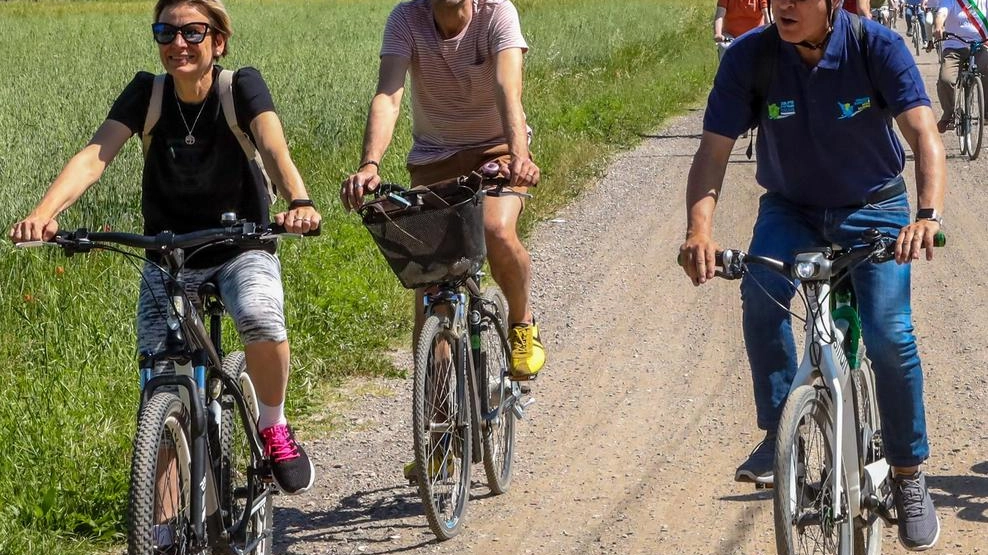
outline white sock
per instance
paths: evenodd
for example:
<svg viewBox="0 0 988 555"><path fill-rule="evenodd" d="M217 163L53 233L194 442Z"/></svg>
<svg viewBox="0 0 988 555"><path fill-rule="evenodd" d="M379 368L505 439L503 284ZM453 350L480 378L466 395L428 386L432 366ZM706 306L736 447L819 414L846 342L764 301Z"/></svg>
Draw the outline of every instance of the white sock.
<svg viewBox="0 0 988 555"><path fill-rule="evenodd" d="M258 421L258 430L263 430L269 427L280 424L288 424L284 414L284 402L274 406L270 406L265 404L258 399L257 401L259 410Z"/></svg>

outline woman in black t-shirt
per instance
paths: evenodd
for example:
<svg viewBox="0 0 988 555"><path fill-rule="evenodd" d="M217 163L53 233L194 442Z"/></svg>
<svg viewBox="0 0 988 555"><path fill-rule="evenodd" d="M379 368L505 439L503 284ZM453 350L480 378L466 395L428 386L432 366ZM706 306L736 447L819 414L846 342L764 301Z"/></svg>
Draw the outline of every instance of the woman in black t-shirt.
<svg viewBox="0 0 988 555"><path fill-rule="evenodd" d="M232 31L228 14L221 0L159 0L155 6L152 30L166 74L158 121L149 135L142 181L142 209L146 235L168 230L180 233L218 226L222 212L230 212L259 223L267 223L269 200L263 175L250 163L224 117L219 98L217 60L226 54ZM191 286L206 279L215 279L244 342L249 372L256 388L259 404L258 426L272 461L274 479L287 494L305 491L312 485L314 469L284 417L284 402L289 370L289 347L285 330L280 266L273 252L258 250L222 250L211 248L188 253L183 277ZM142 72L126 87L88 145L69 161L31 214L14 225L9 234L14 242L51 239L58 228L55 217L73 204L101 175L132 134L143 135L155 76ZM290 209L274 216L289 232L303 233L318 227L322 218L308 198L303 181L289 154L283 130L267 88L258 70L246 67L235 73L232 89L238 124L256 145L266 169L282 196L290 201ZM141 350L155 350L163 344L161 314L152 301L167 295L153 290L165 280L145 278L138 305L138 343ZM144 268L146 278L158 271L150 264Z"/></svg>

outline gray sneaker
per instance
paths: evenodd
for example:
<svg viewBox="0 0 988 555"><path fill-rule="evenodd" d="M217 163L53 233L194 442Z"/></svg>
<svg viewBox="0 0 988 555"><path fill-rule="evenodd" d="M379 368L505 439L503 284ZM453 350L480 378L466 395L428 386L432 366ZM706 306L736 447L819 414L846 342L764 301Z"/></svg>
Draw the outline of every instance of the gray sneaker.
<svg viewBox="0 0 988 555"><path fill-rule="evenodd" d="M772 485L774 481L774 464L776 437L776 432L768 432L763 440L753 450L746 461L737 468L734 481L759 484L765 486Z"/></svg>
<svg viewBox="0 0 988 555"><path fill-rule="evenodd" d="M912 475L899 475L893 477L893 493L898 519L898 532L900 543L907 549L913 551L923 551L929 549L935 545L939 537L940 527L933 503L926 485L925 474L919 471Z"/></svg>

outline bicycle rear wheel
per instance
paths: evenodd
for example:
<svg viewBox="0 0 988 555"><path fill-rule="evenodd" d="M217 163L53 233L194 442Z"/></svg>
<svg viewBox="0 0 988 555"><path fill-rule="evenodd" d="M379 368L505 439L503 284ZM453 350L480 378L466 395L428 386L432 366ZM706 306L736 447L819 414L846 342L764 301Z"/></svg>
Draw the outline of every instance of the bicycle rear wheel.
<svg viewBox="0 0 988 555"><path fill-rule="evenodd" d="M220 431L220 494L225 526L229 534L228 544L229 552L259 555L270 555L273 545L273 499L270 484L262 479L262 461L256 459L252 450L248 434L252 433L246 423L233 393L222 391L219 398L221 412ZM253 418L257 414L256 399L251 381L247 372L244 352L238 351L226 356L223 361L222 373L238 384L247 404L247 418Z"/></svg>
<svg viewBox="0 0 988 555"><path fill-rule="evenodd" d="M129 526L128 541L128 555L155 555L169 553L185 553L193 551L191 501L191 454L188 437L188 415L182 402L175 394L158 392L140 409L132 457L128 512Z"/></svg>
<svg viewBox="0 0 988 555"><path fill-rule="evenodd" d="M464 343L454 336L449 328L449 317L434 314L428 317L421 331L415 360L413 399L413 430L415 465L419 493L430 528L439 540L446 540L458 534L465 516L469 494L471 463L471 438L469 405L466 401L465 358Z"/></svg>
<svg viewBox="0 0 988 555"><path fill-rule="evenodd" d="M969 160L975 160L979 155L983 137L984 95L980 78L972 77L967 80L964 90L964 108L967 121L966 129L967 139L967 155Z"/></svg>
<svg viewBox="0 0 988 555"><path fill-rule="evenodd" d="M486 406L483 420L486 424L482 430L484 451L483 462L488 484L495 496L508 491L511 479L516 417L510 405L517 400L519 385L510 379L510 347L507 340L507 301L499 288L491 287L483 294L486 309L494 314L482 313L480 325L481 347L481 359L480 386L486 385L486 403L482 398L481 405Z"/></svg>
<svg viewBox="0 0 988 555"><path fill-rule="evenodd" d="M848 484L846 476L834 476L831 451L832 446L833 415L827 389L805 385L797 388L789 395L780 421L776 449L774 492L774 514L777 549L779 554L833 554L850 555L852 548L852 525L847 517L840 521L837 516L847 516L846 500L842 499L839 505L844 515L833 515L833 485L835 480L841 480L842 485Z"/></svg>

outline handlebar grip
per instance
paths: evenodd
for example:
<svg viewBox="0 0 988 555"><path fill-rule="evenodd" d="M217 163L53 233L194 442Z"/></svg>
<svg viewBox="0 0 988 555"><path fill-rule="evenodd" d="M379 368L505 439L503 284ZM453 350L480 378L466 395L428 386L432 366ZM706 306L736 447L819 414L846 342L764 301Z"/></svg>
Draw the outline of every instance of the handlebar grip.
<svg viewBox="0 0 988 555"><path fill-rule="evenodd" d="M271 223L268 227L268 231L273 234L283 234L288 233L283 225L280 225L276 223ZM321 226L304 233L302 236L309 237L321 236Z"/></svg>
<svg viewBox="0 0 988 555"><path fill-rule="evenodd" d="M935 234L934 241L934 247L945 247L947 239L943 231L939 231Z"/></svg>

